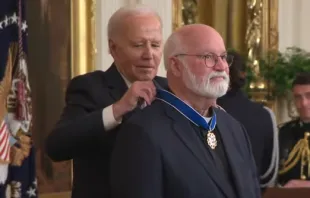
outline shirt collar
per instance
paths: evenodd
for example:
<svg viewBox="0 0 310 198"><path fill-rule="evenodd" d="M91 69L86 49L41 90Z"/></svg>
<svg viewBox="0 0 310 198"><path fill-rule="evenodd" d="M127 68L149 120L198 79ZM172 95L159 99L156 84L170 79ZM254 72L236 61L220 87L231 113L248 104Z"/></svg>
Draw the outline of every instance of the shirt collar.
<svg viewBox="0 0 310 198"><path fill-rule="evenodd" d="M117 70L125 82L125 84L126 84L128 88L130 88L132 84L120 71L117 67Z"/></svg>
<svg viewBox="0 0 310 198"><path fill-rule="evenodd" d="M121 75L121 76L125 82L128 88L130 88L130 87L132 84L124 75L120 73Z"/></svg>

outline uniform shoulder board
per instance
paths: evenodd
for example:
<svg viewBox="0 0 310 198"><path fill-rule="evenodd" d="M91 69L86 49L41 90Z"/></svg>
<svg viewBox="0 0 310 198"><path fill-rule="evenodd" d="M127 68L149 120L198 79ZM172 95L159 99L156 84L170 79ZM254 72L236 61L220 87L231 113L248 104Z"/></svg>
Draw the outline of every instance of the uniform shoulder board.
<svg viewBox="0 0 310 198"><path fill-rule="evenodd" d="M225 112L227 111L222 107L221 106L216 104L215 107L221 109L219 110L223 110Z"/></svg>
<svg viewBox="0 0 310 198"><path fill-rule="evenodd" d="M278 128L290 127L296 124L297 124L298 119L294 119L280 124L279 123Z"/></svg>

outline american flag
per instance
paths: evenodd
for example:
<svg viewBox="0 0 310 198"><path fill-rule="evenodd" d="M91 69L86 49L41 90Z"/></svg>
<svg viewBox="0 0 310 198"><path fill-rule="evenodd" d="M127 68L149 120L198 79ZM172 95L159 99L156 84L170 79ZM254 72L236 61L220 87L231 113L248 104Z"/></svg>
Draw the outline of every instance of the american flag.
<svg viewBox="0 0 310 198"><path fill-rule="evenodd" d="M10 152L9 135L9 131L8 131L6 122L3 120L0 127L0 185L4 185L6 183L8 172L8 165L10 161Z"/></svg>
<svg viewBox="0 0 310 198"><path fill-rule="evenodd" d="M3 128L3 134L5 145L10 145L6 151L10 154L8 168L8 172L6 180L4 184L0 184L0 198L37 198L37 186L35 166L35 151L32 145L31 140L32 111L31 104L31 91L28 78L27 57L27 32L28 26L25 17L25 4L26 0L0 0L0 81L4 84L10 81L9 88L3 88L3 93L7 92L6 103L6 108L2 116L0 132L1 134ZM2 146L0 141L0 154ZM0 165L5 164L0 161ZM4 161L9 158L4 158ZM0 157L7 155L0 155ZM0 140L2 136L0 135ZM1 85L0 90L1 93Z"/></svg>
<svg viewBox="0 0 310 198"><path fill-rule="evenodd" d="M9 163L10 161L10 151L9 136L9 132L7 128L7 125L5 121L2 121L0 128L0 163Z"/></svg>

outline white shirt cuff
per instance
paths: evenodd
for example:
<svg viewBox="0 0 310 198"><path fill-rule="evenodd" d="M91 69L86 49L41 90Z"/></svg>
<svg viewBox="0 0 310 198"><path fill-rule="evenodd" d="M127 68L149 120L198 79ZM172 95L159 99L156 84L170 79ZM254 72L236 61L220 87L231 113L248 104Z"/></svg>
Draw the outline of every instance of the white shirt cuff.
<svg viewBox="0 0 310 198"><path fill-rule="evenodd" d="M120 121L116 121L114 116L113 111L112 105L109 106L103 109L102 114L103 124L106 131L112 130L113 129L120 124L121 124L121 119Z"/></svg>

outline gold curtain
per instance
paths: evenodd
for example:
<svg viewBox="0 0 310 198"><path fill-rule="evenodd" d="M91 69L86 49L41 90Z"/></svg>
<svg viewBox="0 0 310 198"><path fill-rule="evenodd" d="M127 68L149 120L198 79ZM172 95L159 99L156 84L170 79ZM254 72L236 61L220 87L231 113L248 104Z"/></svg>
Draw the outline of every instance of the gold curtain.
<svg viewBox="0 0 310 198"><path fill-rule="evenodd" d="M48 157L44 151L45 145L45 139L60 116L64 105L65 91L70 79L75 76L94 70L95 66L96 45L95 44L95 0L65 0L61 1L47 0L32 0L27 2L26 6L27 22L29 25L28 48L29 52L28 58L29 62L28 66L30 82L32 89L33 115L33 135L36 148L36 165L38 182L40 185L38 194L43 198L58 197L64 197L69 198L72 185L72 165L71 161L57 163L53 163Z"/></svg>
<svg viewBox="0 0 310 198"><path fill-rule="evenodd" d="M94 70L95 68L96 42L95 37L95 12L96 4L95 0L71 0L71 75L72 77L86 73Z"/></svg>
<svg viewBox="0 0 310 198"><path fill-rule="evenodd" d="M198 0L198 22L209 25L215 28L222 36L228 48L232 48L241 52L245 53L246 51L245 37L247 22L247 16L246 18L247 13L246 0L236 0L232 1L228 0Z"/></svg>

